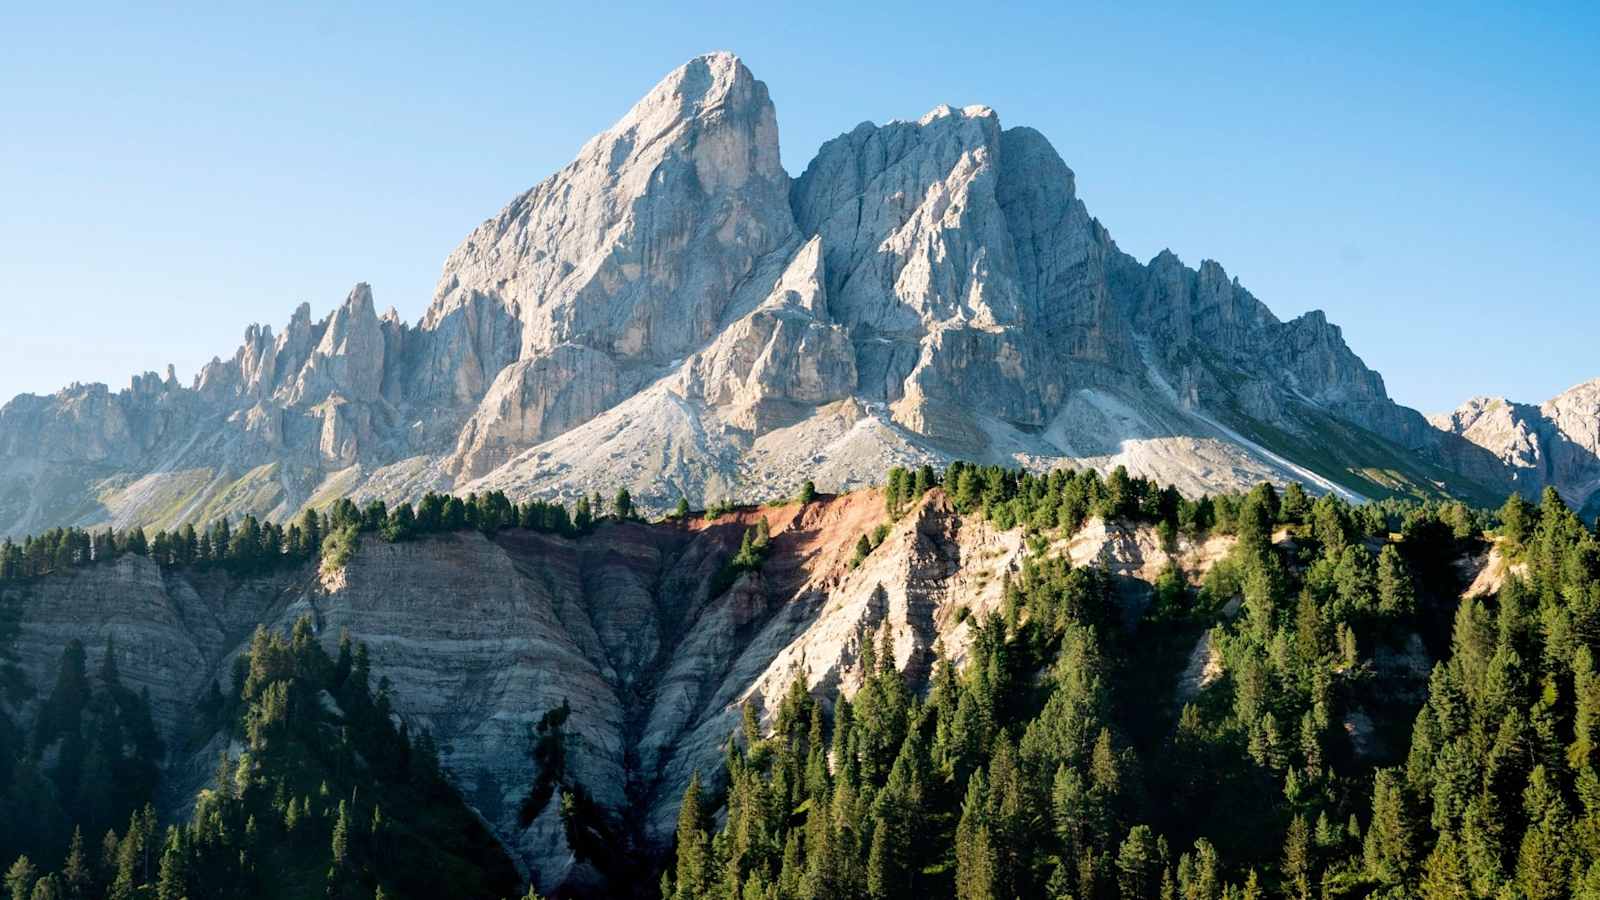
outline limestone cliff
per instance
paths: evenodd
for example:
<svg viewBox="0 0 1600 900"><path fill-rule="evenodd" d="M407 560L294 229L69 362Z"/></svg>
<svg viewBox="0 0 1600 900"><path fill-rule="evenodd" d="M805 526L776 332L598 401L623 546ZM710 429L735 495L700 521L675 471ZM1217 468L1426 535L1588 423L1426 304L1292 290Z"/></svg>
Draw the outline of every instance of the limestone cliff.
<svg viewBox="0 0 1600 900"><path fill-rule="evenodd" d="M1435 426L1485 449L1510 469L1518 489L1532 497L1547 487L1555 487L1569 504L1591 516L1600 511L1600 379L1580 384L1539 405L1516 403L1500 397L1475 397L1453 411L1429 417Z"/></svg>
<svg viewBox="0 0 1600 900"><path fill-rule="evenodd" d="M1518 466L1396 404L1320 311L1283 323L1213 260L1191 269L1168 251L1143 264L1122 252L1077 196L1076 176L1037 130L1005 126L992 108L939 106L918 120L861 125L824 144L797 179L780 167L776 108L766 87L733 55L716 52L677 68L563 168L516 197L449 254L431 304L416 325L379 313L365 284L320 321L302 304L281 332L252 324L232 357L214 359L186 386L173 373L137 375L125 391L76 384L49 397L21 396L0 410L0 535L67 524L163 527L249 512L281 519L339 496L411 500L428 489L502 488L519 498L631 487L645 508L791 492L802 467L827 490L872 482L891 464L969 459L1044 467L1121 465L1194 493L1295 478L1352 496L1450 492L1488 500L1514 482Z"/></svg>

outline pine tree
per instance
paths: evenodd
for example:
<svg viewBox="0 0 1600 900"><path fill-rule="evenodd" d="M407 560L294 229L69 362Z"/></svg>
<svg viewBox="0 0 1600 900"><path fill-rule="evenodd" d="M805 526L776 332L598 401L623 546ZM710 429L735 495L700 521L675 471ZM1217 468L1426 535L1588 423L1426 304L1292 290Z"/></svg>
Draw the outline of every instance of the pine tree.
<svg viewBox="0 0 1600 900"><path fill-rule="evenodd" d="M1310 896L1313 859L1310 828L1304 816L1298 814L1292 818L1286 835L1282 865L1284 874L1292 887L1293 895L1303 900L1307 900Z"/></svg>
<svg viewBox="0 0 1600 900"><path fill-rule="evenodd" d="M1507 544L1513 554L1520 554L1533 534L1539 520L1539 510L1518 493L1512 493L1499 511L1500 526L1499 535Z"/></svg>
<svg viewBox="0 0 1600 900"><path fill-rule="evenodd" d="M34 885L39 876L39 872L26 855L18 857L8 869L5 876L5 884L11 900L30 900Z"/></svg>
<svg viewBox="0 0 1600 900"><path fill-rule="evenodd" d="M1391 618L1410 615L1415 609L1415 593L1411 575L1404 560L1394 544L1386 544L1379 553L1377 564L1377 587L1379 612Z"/></svg>
<svg viewBox="0 0 1600 900"><path fill-rule="evenodd" d="M181 900L187 896L187 861L181 830L170 826L160 861L157 885L157 900Z"/></svg>
<svg viewBox="0 0 1600 900"><path fill-rule="evenodd" d="M1136 825L1130 831L1118 850L1116 865L1118 873L1118 886L1122 900L1153 900L1157 897L1160 880L1161 861L1156 839L1152 830L1147 825Z"/></svg>
<svg viewBox="0 0 1600 900"><path fill-rule="evenodd" d="M960 900L1000 900L1003 896L997 889L996 855L988 826L984 824L975 825L965 841L957 844L957 858L956 897Z"/></svg>
<svg viewBox="0 0 1600 900"><path fill-rule="evenodd" d="M904 499L905 487L905 470L899 466L891 468L886 480L883 492L886 513L892 518L897 517Z"/></svg>
<svg viewBox="0 0 1600 900"><path fill-rule="evenodd" d="M1554 900L1567 895L1567 882L1571 867L1570 829L1571 819L1564 800L1547 775L1543 765L1534 768L1523 796L1523 811L1528 823L1517 854L1516 881L1523 895L1530 900Z"/></svg>
<svg viewBox="0 0 1600 900"><path fill-rule="evenodd" d="M1574 739L1567 751L1567 763L1575 770L1600 764L1600 674L1596 670L1592 652L1587 646L1580 646L1575 652L1572 663L1574 702L1573 731Z"/></svg>
<svg viewBox="0 0 1600 900"><path fill-rule="evenodd" d="M81 827L75 827L73 833L68 853L62 868L62 875L66 895L73 900L86 900L93 881L93 874L85 852Z"/></svg>
<svg viewBox="0 0 1600 900"><path fill-rule="evenodd" d="M987 817L987 778L981 770L974 773L969 782L955 836L956 878L956 893L959 900L991 900L998 897L996 878L996 859Z"/></svg>
<svg viewBox="0 0 1600 900"><path fill-rule="evenodd" d="M1464 850L1451 832L1444 832L1424 864L1422 878L1419 886L1423 900L1469 900L1473 895L1464 860Z"/></svg>
<svg viewBox="0 0 1600 900"><path fill-rule="evenodd" d="M858 540L854 549L854 553L850 563L852 568L858 566L872 551L872 545L867 535L861 535Z"/></svg>
<svg viewBox="0 0 1600 900"><path fill-rule="evenodd" d="M1366 838L1364 853L1366 869L1371 877L1387 885L1400 885L1411 875L1416 859L1416 833L1402 778L1395 769L1382 769L1377 772L1374 784L1372 820Z"/></svg>
<svg viewBox="0 0 1600 900"><path fill-rule="evenodd" d="M1257 871L1252 868L1248 872L1244 888L1241 895L1242 900L1259 900L1262 896L1262 891L1259 885L1259 879Z"/></svg>
<svg viewBox="0 0 1600 900"><path fill-rule="evenodd" d="M340 800L337 815L331 838L331 853L334 866L341 868L345 866L349 858L350 846L350 828L349 813L346 801Z"/></svg>
<svg viewBox="0 0 1600 900"><path fill-rule="evenodd" d="M1218 853L1212 844L1204 838L1196 839L1192 856L1186 853L1180 860L1178 876L1180 893L1184 900L1220 900L1223 888Z"/></svg>
<svg viewBox="0 0 1600 900"><path fill-rule="evenodd" d="M698 900L706 895L711 883L712 868L707 837L703 823L704 813L701 807L701 780L697 770L692 776L681 803L678 817L675 886L674 900Z"/></svg>
<svg viewBox="0 0 1600 900"><path fill-rule="evenodd" d="M30 896L30 900L63 900L64 892L59 877L53 874L45 876L35 883L33 890Z"/></svg>
<svg viewBox="0 0 1600 900"><path fill-rule="evenodd" d="M875 821L867 862L867 895L874 900L891 900L900 896L900 888L904 877L898 870L891 845L889 824L880 816Z"/></svg>
<svg viewBox="0 0 1600 900"><path fill-rule="evenodd" d="M1279 511L1279 520L1286 523L1303 523L1310 512L1311 502L1302 484L1298 482L1291 482L1284 491Z"/></svg>

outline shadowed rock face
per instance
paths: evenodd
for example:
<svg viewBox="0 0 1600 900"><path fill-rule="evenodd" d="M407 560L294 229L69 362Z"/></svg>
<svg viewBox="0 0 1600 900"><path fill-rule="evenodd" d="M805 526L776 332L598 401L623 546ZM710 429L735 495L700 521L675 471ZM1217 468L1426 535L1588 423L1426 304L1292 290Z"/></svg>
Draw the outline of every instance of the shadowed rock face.
<svg viewBox="0 0 1600 900"><path fill-rule="evenodd" d="M722 748L748 702L769 717L797 677L823 699L854 692L861 682L861 641L888 632L897 666L918 682L927 677L938 640L960 661L968 650L969 624L1000 606L1005 575L1017 571L1024 553L1020 531L1002 533L956 515L937 491L896 521L885 541L858 567L848 565L857 538L883 520L882 497L872 492L735 514L710 524L607 523L578 541L514 529L489 538L470 531L392 545L368 537L344 571L326 575L307 567L239 580L220 570L165 570L134 556L8 587L0 602L21 604L20 663L30 683L47 690L67 641L84 640L92 671L111 645L128 686L150 691L154 717L168 745L164 805L183 811L212 770L219 742L189 751L190 711L214 680L226 683L258 622L282 630L307 614L331 653L342 631L369 646L375 677L389 678L394 707L414 733L431 729L451 778L543 888L594 877L570 854L555 806L524 827L518 812L537 775L529 754L529 730L546 711L568 702L569 768L643 853L669 845L679 800L692 772L720 772ZM1100 559L1122 575L1141 577L1166 565L1165 551L1149 531L1097 528L1055 548L1081 564ZM765 566L717 597L708 594L716 575L757 516L768 519L775 540ZM1209 549L1179 548L1184 566L1203 573Z"/></svg>
<svg viewBox="0 0 1600 900"><path fill-rule="evenodd" d="M1145 265L1122 253L1077 197L1074 174L1039 132L1005 127L989 107L938 107L919 120L861 125L825 144L797 180L780 167L776 110L764 85L733 55L709 54L676 69L574 159L479 226L448 256L430 307L415 326L378 312L365 284L320 322L302 304L281 333L252 324L232 358L212 360L189 385L148 372L119 392L78 384L47 398L21 396L0 410L0 535L65 524L163 527L249 512L281 519L342 494L410 500L427 490L503 489L519 497L630 488L645 508L790 491L808 473L826 490L863 484L891 465L966 458L1043 467L1066 464L1129 468L1195 492L1296 477L1350 493L1510 485L1506 462L1396 404L1320 312L1283 323L1214 261L1191 270L1166 251Z"/></svg>

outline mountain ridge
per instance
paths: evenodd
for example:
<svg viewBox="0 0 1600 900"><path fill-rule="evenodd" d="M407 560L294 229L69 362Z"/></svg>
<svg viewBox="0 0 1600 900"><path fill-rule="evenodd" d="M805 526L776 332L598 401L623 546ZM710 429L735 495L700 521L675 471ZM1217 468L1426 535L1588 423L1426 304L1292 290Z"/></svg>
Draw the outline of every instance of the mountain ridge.
<svg viewBox="0 0 1600 900"><path fill-rule="evenodd" d="M777 113L765 86L731 53L703 55L674 71L566 165L483 222L448 257L430 306L414 326L377 309L365 283L320 322L303 303L280 334L252 324L232 358L208 363L188 387L148 372L114 395L102 385L18 398L0 409L0 534L63 524L162 525L251 512L281 520L342 495L398 500L433 490L503 489L515 496L567 496L628 486L646 509L790 492L802 461L826 490L866 485L891 464L946 463L960 457L1032 466L1126 466L1195 494L1306 476L1349 497L1448 492L1486 501L1513 479L1494 455L1397 404L1320 310L1283 322L1213 260L1191 270L1167 250L1144 265L1121 251L1076 195L1075 175L1037 130L1003 126L992 108L940 106L918 120L861 125L826 143L796 179L779 165Z"/></svg>
<svg viewBox="0 0 1600 900"><path fill-rule="evenodd" d="M1540 404L1517 403L1501 396L1472 397L1454 410L1429 416L1430 422L1439 429L1456 434L1495 455L1511 470L1518 490L1531 495L1548 487L1556 489L1567 502L1589 519L1600 513L1600 378L1579 383Z"/></svg>

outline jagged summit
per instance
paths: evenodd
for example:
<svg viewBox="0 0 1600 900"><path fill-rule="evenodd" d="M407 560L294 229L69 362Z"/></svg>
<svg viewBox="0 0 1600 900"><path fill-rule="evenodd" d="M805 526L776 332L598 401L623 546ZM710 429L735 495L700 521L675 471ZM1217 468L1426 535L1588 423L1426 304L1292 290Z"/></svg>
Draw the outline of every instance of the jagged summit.
<svg viewBox="0 0 1600 900"><path fill-rule="evenodd" d="M1522 492L1532 495L1554 486L1569 504L1591 516L1600 511L1600 378L1576 385L1541 404L1518 403L1503 397L1483 396L1469 399L1455 410L1428 417L1436 427L1459 436L1490 453L1511 471Z"/></svg>
<svg viewBox="0 0 1600 900"><path fill-rule="evenodd" d="M189 388L150 373L120 393L83 385L48 398L20 397L0 411L0 532L13 534L58 524L159 525L246 512L282 517L342 495L399 499L431 490L503 489L519 497L629 488L647 508L783 493L808 476L827 489L877 480L888 465L966 458L1040 467L1125 465L1197 493L1265 479L1299 478L1355 497L1446 488L1486 498L1514 479L1498 456L1398 405L1320 312L1283 323L1213 260L1191 270L1168 250L1144 265L1121 251L1076 195L1076 175L1038 130L1005 126L988 106L940 106L917 120L862 124L825 143L797 179L780 167L777 113L767 88L732 53L707 53L672 71L564 167L515 198L449 253L431 303L415 326L382 314L364 283L321 321L302 303L281 331L251 326L235 353L206 365Z"/></svg>

